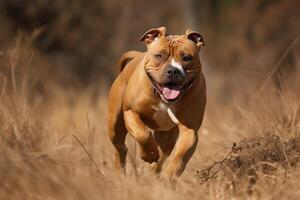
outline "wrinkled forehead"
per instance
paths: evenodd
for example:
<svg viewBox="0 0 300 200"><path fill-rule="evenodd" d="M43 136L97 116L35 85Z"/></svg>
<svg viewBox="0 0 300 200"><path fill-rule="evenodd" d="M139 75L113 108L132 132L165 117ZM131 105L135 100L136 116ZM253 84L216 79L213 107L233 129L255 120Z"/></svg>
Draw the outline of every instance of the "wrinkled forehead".
<svg viewBox="0 0 300 200"><path fill-rule="evenodd" d="M167 36L155 39L150 46L149 51L153 53L158 52L162 52L160 51L170 54L177 54L178 52L182 52L190 54L194 54L196 51L196 47L194 43L183 35L169 35Z"/></svg>

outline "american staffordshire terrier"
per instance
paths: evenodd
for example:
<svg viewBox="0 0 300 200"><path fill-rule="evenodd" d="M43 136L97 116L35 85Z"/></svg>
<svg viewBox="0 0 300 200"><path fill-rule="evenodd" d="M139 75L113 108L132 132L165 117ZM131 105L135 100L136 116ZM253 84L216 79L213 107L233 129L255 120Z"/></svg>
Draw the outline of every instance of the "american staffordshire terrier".
<svg viewBox="0 0 300 200"><path fill-rule="evenodd" d="M119 63L121 71L111 87L109 95L108 108L108 130L109 136L116 150L116 168L124 170L126 159L127 148L125 144L125 140L127 132L136 140L140 147L140 155L143 160L150 163L156 162L156 172L167 178L173 178L180 175L184 170L189 160L193 154L196 148L198 140L197 133L202 122L206 103L206 87L199 57L199 52L204 43L202 36L197 32L188 30L182 35L167 35L165 27L149 29L139 40L144 41L147 47L147 52L130 51L125 53L120 59Z"/></svg>

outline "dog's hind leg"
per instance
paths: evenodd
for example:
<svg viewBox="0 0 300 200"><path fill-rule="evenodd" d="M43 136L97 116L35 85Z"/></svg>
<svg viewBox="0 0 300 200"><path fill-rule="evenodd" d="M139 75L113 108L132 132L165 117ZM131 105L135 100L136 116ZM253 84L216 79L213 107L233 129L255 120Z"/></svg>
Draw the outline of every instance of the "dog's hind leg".
<svg viewBox="0 0 300 200"><path fill-rule="evenodd" d="M125 172L126 159L127 149L125 142L127 132L125 128L124 123L123 117L119 116L117 116L115 121L114 124L108 125L111 126L111 127L108 132L109 132L109 136L116 150L115 155L115 166L118 171L120 171L120 170Z"/></svg>
<svg viewBox="0 0 300 200"><path fill-rule="evenodd" d="M117 170L125 172L125 171L127 148L125 144L125 140L126 138L127 132L124 121L122 107L123 104L122 99L124 91L126 86L123 84L117 84L117 82L121 81L119 76L113 84L109 95L108 110L108 133L111 141L115 148L115 165Z"/></svg>

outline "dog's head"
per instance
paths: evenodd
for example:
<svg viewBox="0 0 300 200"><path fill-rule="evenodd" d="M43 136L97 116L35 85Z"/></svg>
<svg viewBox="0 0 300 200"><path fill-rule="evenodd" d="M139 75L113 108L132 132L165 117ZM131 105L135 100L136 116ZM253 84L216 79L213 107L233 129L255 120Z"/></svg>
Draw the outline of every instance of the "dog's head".
<svg viewBox="0 0 300 200"><path fill-rule="evenodd" d="M197 79L201 71L201 66L198 53L201 47L205 45L202 36L197 32L189 30L188 29L184 35L166 35L166 27L161 27L148 30L141 38L140 40L145 42L148 50L145 59L145 66L144 64L145 71L156 91L165 102L169 103L178 101L183 95L186 92L190 89Z"/></svg>

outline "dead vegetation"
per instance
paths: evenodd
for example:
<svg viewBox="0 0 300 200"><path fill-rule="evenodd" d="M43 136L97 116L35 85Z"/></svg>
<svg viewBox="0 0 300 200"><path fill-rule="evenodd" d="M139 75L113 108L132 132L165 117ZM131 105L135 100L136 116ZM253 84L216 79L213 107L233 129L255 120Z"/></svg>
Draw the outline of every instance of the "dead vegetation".
<svg viewBox="0 0 300 200"><path fill-rule="evenodd" d="M74 0L70 1L54 0L27 0L22 3L18 0L5 0L0 2L0 21L2 25L0 33L0 199L140 199L160 199L165 200L196 199L299 199L300 175L299 159L300 107L299 1L295 0L276 1L264 0L243 1L229 0L193 0L181 1L167 0L162 3L158 0L148 1L133 0L125 1L95 0ZM174 185L168 185L153 176L150 166L139 159L136 153L135 142L128 138L129 153L126 177L113 174L113 150L106 133L106 97L108 88L118 69L115 64L121 53L130 49L145 50L144 44L138 42L138 38L146 29L165 25L170 34L181 33L187 28L194 28L202 33L207 44L201 53L201 57L208 88L208 102L204 122L199 133L199 145L184 174Z"/></svg>
<svg viewBox="0 0 300 200"><path fill-rule="evenodd" d="M300 144L299 134L300 130L299 113L299 69L293 75L281 82L280 87L268 82L261 93L254 92L258 85L247 76L247 81L253 81L247 87L242 87L237 91L234 103L221 103L212 94L200 136L200 144L185 173L174 185L168 185L153 176L149 166L136 157L134 142L129 139L129 164L126 177L115 175L113 169L112 147L106 135L106 91L101 91L95 102L90 91L69 91L61 88L47 79L47 72L36 73L43 63L38 54L34 54L30 46L16 40L15 46L1 54L0 139L0 199L158 199L216 199L245 198L272 199L279 198L297 199L300 184L299 164ZM222 108L224 113L221 117L218 113ZM295 68L300 69L298 63ZM216 150L221 145L221 150Z"/></svg>
<svg viewBox="0 0 300 200"><path fill-rule="evenodd" d="M230 152L226 155L224 159L213 163L213 164L199 172L197 172L197 177L203 182L212 181L218 177L216 176L228 176L228 179L232 179L234 184L235 185L239 184L240 181L246 177L250 178L249 180L248 189L252 188L260 176L266 176L276 178L276 175L282 173L286 174L289 171L297 170L300 162L300 137L290 139L285 141L277 135L272 135L272 136L244 139L238 143L234 143Z"/></svg>

